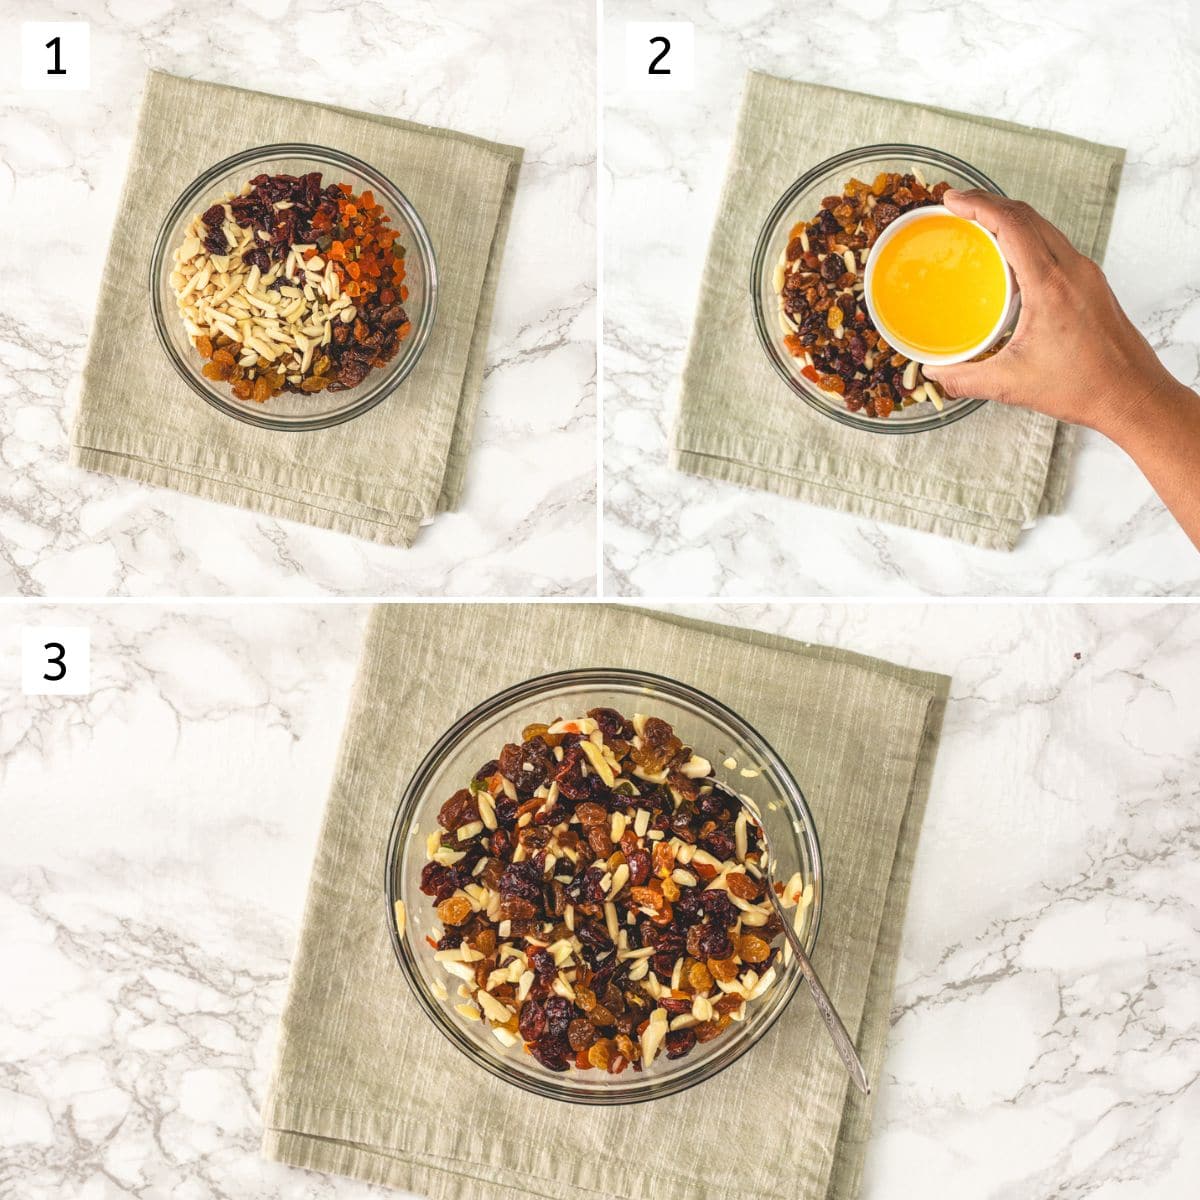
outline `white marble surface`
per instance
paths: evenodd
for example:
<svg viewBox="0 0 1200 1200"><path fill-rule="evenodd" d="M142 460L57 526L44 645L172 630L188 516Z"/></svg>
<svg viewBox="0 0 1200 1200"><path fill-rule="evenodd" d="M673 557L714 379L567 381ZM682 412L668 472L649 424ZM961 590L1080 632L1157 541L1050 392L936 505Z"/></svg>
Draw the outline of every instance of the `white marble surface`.
<svg viewBox="0 0 1200 1200"><path fill-rule="evenodd" d="M913 884L863 1200L934 1199L1176 1200L1194 1194L1200 1163L1200 765L1200 610L1190 606L726 606L687 610L953 673L953 690ZM50 621L91 625L93 693L85 699L24 699L10 682L0 698L0 1195L18 1200L282 1200L300 1195L345 1200L387 1193L266 1163L257 1156L260 1105L315 841L366 616L361 605L195 606L171 611L150 604L86 609L15 605L0 610L0 677L15 680L17 625Z"/></svg>
<svg viewBox="0 0 1200 1200"><path fill-rule="evenodd" d="M862 0L853 4L803 2L785 7L762 0L610 0L606 7L605 140L601 187L605 215L605 414L606 584L609 594L679 596L912 595L1143 595L1200 592L1200 559L1128 459L1098 435L1084 434L1064 515L1040 521L1011 554L971 548L931 535L833 513L775 495L675 473L667 464L667 443L704 257L725 172L745 73L750 69L984 114L1126 147L1128 154L1106 265L1117 294L1174 372L1193 387L1200 383L1200 217L1195 199L1200 160L1200 26L1193 0L1061 0ZM627 89L624 80L624 22L658 17L695 22L696 87L662 96Z"/></svg>
<svg viewBox="0 0 1200 1200"><path fill-rule="evenodd" d="M127 0L0 2L0 212L8 230L0 254L0 594L51 595L407 595L506 595L591 593L595 578L595 23L591 5L519 0L500 6L478 0L451 5L432 0L216 0L146 4ZM526 152L496 305L466 494L459 512L439 517L411 550L400 550L72 468L66 463L68 432L110 226L124 176L146 70L151 68L407 118L521 145ZM91 25L91 90L59 96L18 91L16 24L33 19L87 19Z"/></svg>

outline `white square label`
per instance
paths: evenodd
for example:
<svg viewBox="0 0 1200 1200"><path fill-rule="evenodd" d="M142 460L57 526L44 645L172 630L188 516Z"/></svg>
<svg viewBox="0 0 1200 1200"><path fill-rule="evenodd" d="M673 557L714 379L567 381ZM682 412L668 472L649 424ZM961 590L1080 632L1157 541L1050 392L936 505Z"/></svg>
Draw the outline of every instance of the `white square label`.
<svg viewBox="0 0 1200 1200"><path fill-rule="evenodd" d="M21 630L22 668L22 691L29 695L81 695L90 692L90 631L87 627L25 626Z"/></svg>
<svg viewBox="0 0 1200 1200"><path fill-rule="evenodd" d="M90 26L88 22L28 21L21 25L21 85L24 90L49 91L81 91L90 88Z"/></svg>
<svg viewBox="0 0 1200 1200"><path fill-rule="evenodd" d="M629 87L642 90L669 91L690 90L694 84L694 24L687 21L632 21L626 23L626 80Z"/></svg>

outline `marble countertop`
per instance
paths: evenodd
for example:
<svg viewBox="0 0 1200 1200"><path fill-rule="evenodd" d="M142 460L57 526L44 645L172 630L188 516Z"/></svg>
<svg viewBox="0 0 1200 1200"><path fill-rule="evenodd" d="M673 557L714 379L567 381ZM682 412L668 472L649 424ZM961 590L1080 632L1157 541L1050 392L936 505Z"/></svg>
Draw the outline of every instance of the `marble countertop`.
<svg viewBox="0 0 1200 1200"><path fill-rule="evenodd" d="M1200 219L1193 199L1200 156L1200 26L1192 0L1042 3L1038 0L867 0L863 3L780 6L753 0L738 5L662 0L610 0L606 7L604 202L606 587L609 594L670 596L947 595L1156 595L1200 592L1200 559L1128 458L1098 435L1083 433L1064 514L1040 520L1011 554L967 547L946 539L836 513L759 491L684 475L668 468L667 445L706 250L728 161L743 81L750 69L1003 118L1128 148L1106 265L1117 295L1175 374L1194 388L1200 381ZM624 86L624 22L657 18L695 22L695 88L658 95ZM1174 237L1168 247L1146 228Z"/></svg>
<svg viewBox="0 0 1200 1200"><path fill-rule="evenodd" d="M13 32L0 52L0 206L8 232L0 253L0 484L0 595L240 595L591 594L595 579L595 32L592 6L516 0L500 9L482 0L469 3L276 0L209 0L207 4L52 3L36 6L0 0L0 23ZM438 517L410 550L395 549L67 466L68 432L110 228L122 186L145 74L150 68L416 120L523 146L526 153L499 285L466 493L460 511ZM17 91L17 21L85 18L91 25L91 90L60 95Z"/></svg>
<svg viewBox="0 0 1200 1200"><path fill-rule="evenodd" d="M920 1193L931 1198L1174 1200L1193 1193L1200 1170L1200 729L1200 612L1189 606L892 606L882 622L880 606L724 606L686 610L954 674L953 687L912 889L863 1200ZM18 624L50 622L91 626L92 695L77 699L28 698L0 691L0 980L0 1194L27 1200L356 1198L390 1193L261 1161L258 1117L324 799L331 777L366 614L362 605L230 605L72 607L15 605L0 610L0 671L14 678Z"/></svg>

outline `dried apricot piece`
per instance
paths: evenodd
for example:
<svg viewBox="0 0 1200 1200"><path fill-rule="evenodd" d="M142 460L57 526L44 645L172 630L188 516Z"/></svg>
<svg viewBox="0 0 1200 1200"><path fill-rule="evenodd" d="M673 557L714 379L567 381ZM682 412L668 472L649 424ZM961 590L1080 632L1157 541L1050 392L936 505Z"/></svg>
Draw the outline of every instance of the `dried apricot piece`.
<svg viewBox="0 0 1200 1200"><path fill-rule="evenodd" d="M592 1044L587 1051L587 1059L593 1067L603 1070L607 1070L612 1060L614 1051L614 1043L609 1039L600 1039Z"/></svg>
<svg viewBox="0 0 1200 1200"><path fill-rule="evenodd" d="M670 844L663 841L659 841L654 844L652 855L652 867L654 874L661 878L668 877L675 868L676 855L674 847Z"/></svg>

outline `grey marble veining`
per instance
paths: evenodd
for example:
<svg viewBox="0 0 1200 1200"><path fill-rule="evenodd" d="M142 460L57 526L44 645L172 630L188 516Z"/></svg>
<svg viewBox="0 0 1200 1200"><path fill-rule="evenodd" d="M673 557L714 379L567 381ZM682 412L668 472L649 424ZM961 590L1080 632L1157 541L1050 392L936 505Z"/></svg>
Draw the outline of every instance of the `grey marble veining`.
<svg viewBox="0 0 1200 1200"><path fill-rule="evenodd" d="M606 7L605 144L605 585L610 594L673 596L931 595L1192 595L1200 591L1200 558L1124 453L1098 435L1083 432L1064 514L1039 521L1011 554L967 547L947 539L839 514L767 493L676 473L667 465L668 442L704 258L729 155L742 82L749 69L988 115L1126 147L1128 155L1105 265L1118 296L1174 373L1192 387L1200 385L1200 222L1194 199L1200 171L1200 19L1192 0L1068 0L1050 5L1031 0L870 0L856 4L723 4L710 0L610 0ZM696 24L696 87L660 96L625 88L624 22L657 16Z"/></svg>
<svg viewBox="0 0 1200 1200"><path fill-rule="evenodd" d="M103 2L24 4L0 0L0 24L14 32L19 19L87 19L91 25L91 90L61 96L16 90L16 48L10 47L0 85L0 211L10 232L0 252L0 594L47 595L406 595L590 594L595 587L595 28L591 6L520 0L507 5L349 0L212 0L207 4ZM68 467L68 431L113 212L118 202L146 70L151 68L402 117L521 145L526 151L490 336L484 387L461 511L436 518L411 550L400 550Z"/></svg>
<svg viewBox="0 0 1200 1200"><path fill-rule="evenodd" d="M1186 605L724 605L683 610L951 673L955 677L909 904L863 1200L920 1195L936 1200L1176 1200L1194 1193L1200 1157L1200 815L1200 610ZM387 1193L266 1163L257 1156L261 1102L323 804L332 773L367 613L358 605L156 607L147 605L83 609L20 605L0 610L0 673L14 679L18 625L87 623L93 631L91 697L53 700L0 693L0 1188L15 1200L281 1200L300 1195L345 1200Z"/></svg>

